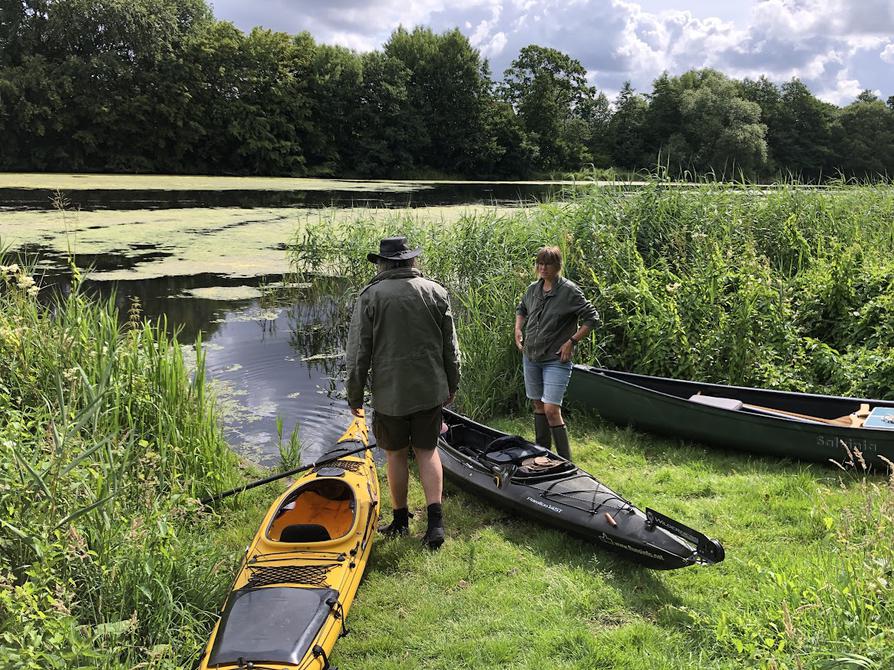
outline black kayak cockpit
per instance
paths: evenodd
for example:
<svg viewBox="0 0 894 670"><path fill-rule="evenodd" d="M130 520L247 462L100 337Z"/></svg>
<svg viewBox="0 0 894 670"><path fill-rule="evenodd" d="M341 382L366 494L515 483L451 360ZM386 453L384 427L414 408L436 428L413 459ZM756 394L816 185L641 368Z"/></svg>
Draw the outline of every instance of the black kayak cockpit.
<svg viewBox="0 0 894 670"><path fill-rule="evenodd" d="M217 634L208 661L208 666L235 664L242 662L298 664L306 655L331 611L338 606L339 593L336 589L321 588L266 587L242 589L232 593L222 614Z"/></svg>
<svg viewBox="0 0 894 670"><path fill-rule="evenodd" d="M488 461L500 464L513 464L520 465L527 459L540 456L556 456L550 450L530 442L519 436L508 435L493 440L487 446L484 454Z"/></svg>

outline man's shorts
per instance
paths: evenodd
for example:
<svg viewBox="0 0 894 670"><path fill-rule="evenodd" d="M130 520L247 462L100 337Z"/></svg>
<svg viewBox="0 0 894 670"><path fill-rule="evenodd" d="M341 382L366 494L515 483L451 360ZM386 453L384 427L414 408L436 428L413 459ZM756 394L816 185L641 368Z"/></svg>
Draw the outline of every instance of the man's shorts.
<svg viewBox="0 0 894 670"><path fill-rule="evenodd" d="M541 401L545 403L562 406L564 394L569 382L572 369L572 361L564 362L557 360L545 362L533 362L523 355L523 367L526 395L528 399Z"/></svg>
<svg viewBox="0 0 894 670"><path fill-rule="evenodd" d="M431 450L436 448L442 421L442 409L440 405L434 408L420 411L404 416L395 416L385 415L377 411L373 412L372 429L377 441L377 446L388 451L397 451L412 445L415 450Z"/></svg>

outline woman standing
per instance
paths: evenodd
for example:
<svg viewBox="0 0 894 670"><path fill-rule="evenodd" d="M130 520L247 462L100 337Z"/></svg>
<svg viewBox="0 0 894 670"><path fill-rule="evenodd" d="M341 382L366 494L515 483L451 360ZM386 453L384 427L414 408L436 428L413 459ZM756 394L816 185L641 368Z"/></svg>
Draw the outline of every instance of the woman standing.
<svg viewBox="0 0 894 670"><path fill-rule="evenodd" d="M560 248L553 246L541 248L537 253L535 266L539 279L528 287L516 310L515 333L516 346L522 352L526 395L533 403L536 443L550 449L554 440L557 454L571 461L569 441L561 410L562 401L570 378L574 346L594 328L598 319L598 313L576 284L560 275L562 260Z"/></svg>

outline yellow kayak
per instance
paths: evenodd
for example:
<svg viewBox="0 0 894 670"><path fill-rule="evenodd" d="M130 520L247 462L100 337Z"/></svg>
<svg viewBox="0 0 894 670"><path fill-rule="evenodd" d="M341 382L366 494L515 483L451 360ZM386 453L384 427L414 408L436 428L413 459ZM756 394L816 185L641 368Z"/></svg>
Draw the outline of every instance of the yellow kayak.
<svg viewBox="0 0 894 670"><path fill-rule="evenodd" d="M347 456L313 468L297 481L273 504L251 543L200 662L199 670L278 669L322 670L330 667L329 656L337 639L348 631L344 623L369 557L379 515L379 486L371 450ZM338 443L333 454L355 450L368 444L366 421L356 417Z"/></svg>

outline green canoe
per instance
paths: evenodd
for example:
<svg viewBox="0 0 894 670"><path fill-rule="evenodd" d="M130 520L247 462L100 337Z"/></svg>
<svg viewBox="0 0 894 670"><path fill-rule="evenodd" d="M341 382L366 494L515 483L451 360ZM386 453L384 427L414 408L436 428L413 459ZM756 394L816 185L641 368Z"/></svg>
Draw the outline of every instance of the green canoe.
<svg viewBox="0 0 894 670"><path fill-rule="evenodd" d="M894 460L894 401L829 396L720 385L635 374L575 364L567 393L568 400L597 410L601 416L616 423L671 436L768 455L812 461L843 463L861 457L871 466Z"/></svg>

